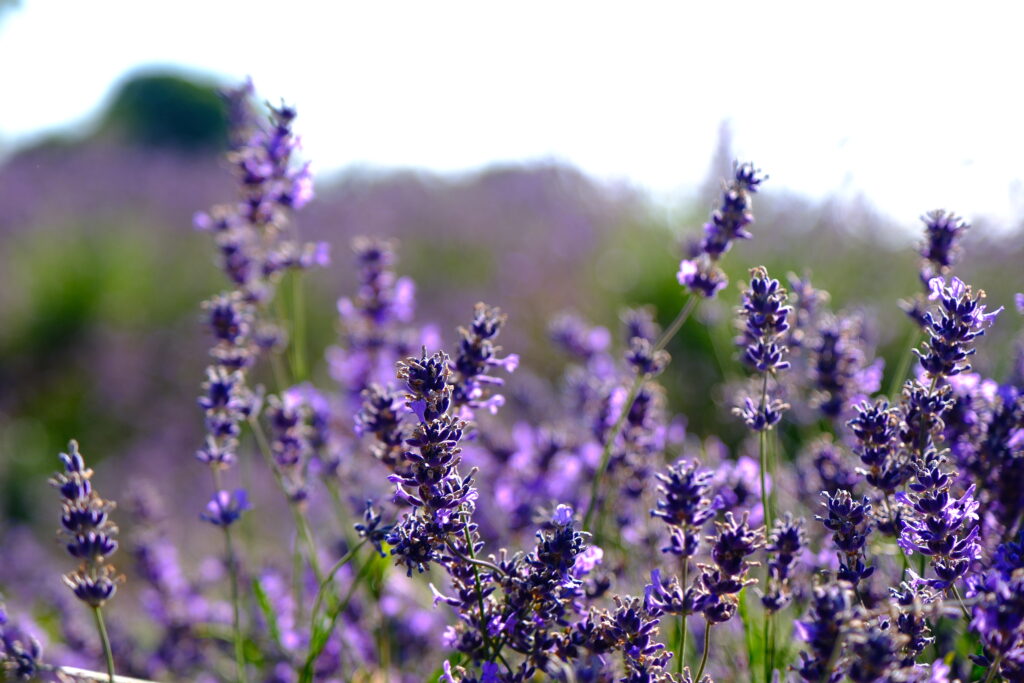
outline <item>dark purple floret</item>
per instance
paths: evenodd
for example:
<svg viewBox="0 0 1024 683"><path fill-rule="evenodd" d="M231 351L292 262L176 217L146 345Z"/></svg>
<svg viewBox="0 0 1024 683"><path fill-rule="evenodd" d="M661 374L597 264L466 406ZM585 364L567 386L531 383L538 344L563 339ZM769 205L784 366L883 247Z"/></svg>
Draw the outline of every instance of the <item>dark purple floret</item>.
<svg viewBox="0 0 1024 683"><path fill-rule="evenodd" d="M897 615L894 624L898 633L904 637L902 652L902 666L907 667L912 666L924 649L934 641L928 619L930 615L925 607L936 600L936 595L919 585L903 583L897 588L889 588L890 597L897 605Z"/></svg>
<svg viewBox="0 0 1024 683"><path fill-rule="evenodd" d="M952 265L959 250L957 242L970 225L953 213L942 210L934 210L921 217L925 225L925 242L922 246L921 255L930 265L929 273L934 276L942 273Z"/></svg>
<svg viewBox="0 0 1024 683"><path fill-rule="evenodd" d="M865 467L862 471L868 484L878 489L885 496L890 496L908 480L913 471L906 458L901 454L899 439L901 412L896 408L890 407L886 399L881 399L872 404L863 401L856 409L858 415L847 423L857 441L854 451Z"/></svg>
<svg viewBox="0 0 1024 683"><path fill-rule="evenodd" d="M871 530L871 516L872 508L867 496L858 502L848 491L840 490L832 494L822 491L823 503L827 512L827 516L815 516L832 533L833 541L840 555L839 578L856 586L858 582L871 576L875 568L866 564L865 548L867 537Z"/></svg>
<svg viewBox="0 0 1024 683"><path fill-rule="evenodd" d="M783 414L790 406L781 400L770 396L763 404L746 395L740 405L733 408L733 413L742 419L746 425L751 431L758 432L771 429L780 422Z"/></svg>
<svg viewBox="0 0 1024 683"><path fill-rule="evenodd" d="M241 516L243 512L251 508L246 491L242 489L237 489L232 492L221 490L215 493L207 505L205 511L200 514L200 518L216 526L226 527L235 523Z"/></svg>
<svg viewBox="0 0 1024 683"><path fill-rule="evenodd" d="M998 667L999 672L1009 680L1020 680L1015 677L1024 671L1024 578L1018 574L1008 579L990 576L982 590L978 591L977 602L973 608L970 626L980 637L985 653L974 660L985 667Z"/></svg>
<svg viewBox="0 0 1024 683"><path fill-rule="evenodd" d="M797 673L805 680L814 682L827 681L833 683L840 680L845 674L844 668L839 665L841 660L836 650L840 645L844 624L850 615L852 606L852 595L848 584L840 582L817 587L814 589L807 615L804 619L793 622L795 635L808 644L808 650L800 652L800 661L796 668Z"/></svg>
<svg viewBox="0 0 1024 683"><path fill-rule="evenodd" d="M850 664L846 675L855 683L872 683L888 679L899 666L899 653L901 646L892 633L873 624L869 624L853 630L848 638L849 643Z"/></svg>
<svg viewBox="0 0 1024 683"><path fill-rule="evenodd" d="M853 317L838 317L829 316L818 328L816 337L810 346L810 377L815 394L812 403L829 419L838 419L846 413L851 403L878 390L881 382L882 361L878 361L869 365L859 318Z"/></svg>
<svg viewBox="0 0 1024 683"><path fill-rule="evenodd" d="M626 309L621 315L624 331L624 340L628 343L635 337L647 340L651 345L655 344L661 332L661 328L657 323L654 316L654 311L648 307Z"/></svg>
<svg viewBox="0 0 1024 683"><path fill-rule="evenodd" d="M661 495L650 515L665 521L670 526L671 544L662 551L684 557L690 557L696 554L702 527L714 515L715 507L707 496L714 474L708 469L699 469L699 462L680 459L676 464L669 467L667 473L656 473L659 484L657 490Z"/></svg>
<svg viewBox="0 0 1024 683"><path fill-rule="evenodd" d="M361 538L365 538L374 548L381 557L387 557L383 550L382 545L393 530L394 524L384 524L380 512L376 509L371 501L367 499L363 516L363 521L354 525L355 530Z"/></svg>
<svg viewBox="0 0 1024 683"><path fill-rule="evenodd" d="M670 357L667 351L656 349L648 339L637 336L631 339L629 348L626 354L626 360L638 374L654 376L660 374L670 362Z"/></svg>
<svg viewBox="0 0 1024 683"><path fill-rule="evenodd" d="M787 605L791 598L789 584L793 568L798 556L807 546L804 519L794 519L791 513L787 513L785 518L777 519L764 550L769 554L768 567L769 580L762 599L762 605L771 612L778 611Z"/></svg>
<svg viewBox="0 0 1024 683"><path fill-rule="evenodd" d="M42 647L38 640L30 634L11 621L2 602L0 602L0 675L4 676L6 681L8 676L15 680L37 680L44 667L42 660Z"/></svg>
<svg viewBox="0 0 1024 683"><path fill-rule="evenodd" d="M744 586L757 582L746 576L751 564L748 559L764 542L762 531L749 528L747 512L738 521L731 512L726 512L724 522L715 522L717 534L706 538L711 544L712 566L699 565L702 570L697 582L698 594L696 601L709 623L722 623L731 619L736 613L738 602L737 595Z"/></svg>
<svg viewBox="0 0 1024 683"><path fill-rule="evenodd" d="M712 298L728 284L728 278L718 265L704 258L700 258L693 260L685 260L681 262L677 277L679 283L693 292L705 298Z"/></svg>

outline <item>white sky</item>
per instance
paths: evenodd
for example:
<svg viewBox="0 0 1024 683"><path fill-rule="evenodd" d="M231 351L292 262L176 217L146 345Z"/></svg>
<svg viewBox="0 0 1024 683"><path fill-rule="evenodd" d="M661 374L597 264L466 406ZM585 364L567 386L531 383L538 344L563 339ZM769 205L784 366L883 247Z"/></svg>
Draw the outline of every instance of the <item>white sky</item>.
<svg viewBox="0 0 1024 683"><path fill-rule="evenodd" d="M237 80L251 74L264 97L282 96L299 107L306 154L322 172L354 164L460 171L499 161L558 158L601 178L626 179L662 198L691 189L706 173L721 119L731 119L737 154L762 166L776 184L813 196L864 194L883 211L910 225L928 208L946 207L974 219L985 216L1001 225L1018 224L1024 215L1024 88L1021 84L1023 5L1017 3L815 2L579 2L558 0L498 2L284 0L236 2L217 0L27 0L0 21L0 146L18 145L42 131L69 126L95 113L115 82L132 70L145 65L177 65Z"/></svg>

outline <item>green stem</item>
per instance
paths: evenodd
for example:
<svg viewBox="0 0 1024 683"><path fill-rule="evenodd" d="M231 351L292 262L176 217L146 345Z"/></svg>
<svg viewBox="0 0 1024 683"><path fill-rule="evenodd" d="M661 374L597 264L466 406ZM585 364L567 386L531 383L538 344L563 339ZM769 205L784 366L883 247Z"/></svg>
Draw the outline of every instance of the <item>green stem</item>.
<svg viewBox="0 0 1024 683"><path fill-rule="evenodd" d="M615 442L625 425L630 409L644 382L646 375L638 374L623 404L620 414L611 431L606 438L598 468L591 483L589 503L583 519L583 529L590 529L594 514L598 513L599 518L601 513L600 490L603 478L606 474ZM654 347L655 352L664 349L689 317L699 302L699 296L691 295L674 320L659 338ZM596 533L593 540L599 544L601 539Z"/></svg>
<svg viewBox="0 0 1024 683"><path fill-rule="evenodd" d="M972 618L970 611L966 607L964 600L958 589L955 585L951 585L952 592L953 592L966 619L970 622Z"/></svg>
<svg viewBox="0 0 1024 683"><path fill-rule="evenodd" d="M676 664L676 673L681 675L684 665L687 634L687 615L685 609L679 616L679 624L678 645L677 649L678 655L678 660ZM688 578L688 558L684 556L682 561L683 563L681 575L681 591L685 598Z"/></svg>
<svg viewBox="0 0 1024 683"><path fill-rule="evenodd" d="M307 367L305 353L306 342L305 337L305 317L304 294L301 273L294 270L291 275L291 284L293 304L293 318L292 325L293 329L292 352L292 358L293 374L297 382L307 379Z"/></svg>
<svg viewBox="0 0 1024 683"><path fill-rule="evenodd" d="M325 578L321 580L319 588L313 605L311 619L311 633L315 628L319 610L328 589L338 571L349 562L368 540L364 539L352 548L330 568Z"/></svg>
<svg viewBox="0 0 1024 683"><path fill-rule="evenodd" d="M245 683L247 678L244 651L244 642L241 627L241 613L237 558L235 554L231 537L230 527L226 525L222 527L224 531L226 558L228 563L233 616L234 651L236 660L237 680L241 683Z"/></svg>
<svg viewBox="0 0 1024 683"><path fill-rule="evenodd" d="M481 635L488 650L492 650L492 662L500 653L495 651L495 647L490 638L487 628L485 605L479 570L479 566L477 562L472 562L471 565L473 567L475 586L477 594L480 617L479 628L480 626ZM473 540L468 523L464 528L464 535L470 560L476 560Z"/></svg>
<svg viewBox="0 0 1024 683"><path fill-rule="evenodd" d="M765 683L770 683L769 645L769 636L771 621L771 615L767 609L763 609L763 626L762 630L763 650L763 671Z"/></svg>
<svg viewBox="0 0 1024 683"><path fill-rule="evenodd" d="M907 375L913 356L913 349L917 346L920 335L920 330L915 327L910 333L904 346L904 351L894 371L887 393L888 396L895 398L898 394L903 383Z"/></svg>
<svg viewBox="0 0 1024 683"><path fill-rule="evenodd" d="M766 478L769 467L768 456L767 429L762 429L759 433L760 484L766 536L771 533L773 523L771 505L767 491ZM767 395L768 373L764 373L762 387L762 392L760 400L760 411L764 412L767 401Z"/></svg>
<svg viewBox="0 0 1024 683"><path fill-rule="evenodd" d="M256 416L249 416L249 423L258 445L259 449L279 488L289 504L298 535L307 547L307 555L309 563L318 581L323 581L323 576L316 550L316 545L311 533L305 513L299 504L293 502L289 497L281 474L274 460L269 442ZM300 553L296 544L294 552Z"/></svg>
<svg viewBox="0 0 1024 683"><path fill-rule="evenodd" d="M710 642L711 624L710 622L706 622L703 645L703 652L699 668L694 680L699 682L704 672L708 659Z"/></svg>
<svg viewBox="0 0 1024 683"><path fill-rule="evenodd" d="M991 683L994 679L997 674L1001 661L1003 655L1000 652L996 657L985 678L983 683Z"/></svg>
<svg viewBox="0 0 1024 683"><path fill-rule="evenodd" d="M114 683L115 679L115 666L109 637L102 614L102 608L99 606L93 606L94 617L105 657L106 666L109 682Z"/></svg>
<svg viewBox="0 0 1024 683"><path fill-rule="evenodd" d="M484 567L500 575L506 574L500 567L488 561L479 559L475 557L463 555L450 541L446 541L447 547L457 558L470 564L476 567Z"/></svg>
<svg viewBox="0 0 1024 683"><path fill-rule="evenodd" d="M338 619L347 607L360 583L368 574L374 563L368 562L363 564L342 601L331 611L327 633L333 632ZM326 646L328 638L321 637L318 641L312 643L300 676L300 683L307 683L313 680L313 668L316 660ZM341 638L341 644L345 645L345 640Z"/></svg>

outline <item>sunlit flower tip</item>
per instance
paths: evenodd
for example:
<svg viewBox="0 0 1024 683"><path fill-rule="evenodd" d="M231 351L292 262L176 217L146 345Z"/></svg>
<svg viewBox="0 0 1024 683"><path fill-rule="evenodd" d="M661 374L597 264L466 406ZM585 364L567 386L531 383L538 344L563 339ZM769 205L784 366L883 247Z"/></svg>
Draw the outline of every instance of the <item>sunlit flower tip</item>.
<svg viewBox="0 0 1024 683"><path fill-rule="evenodd" d="M251 508L246 491L242 489L237 489L232 492L221 490L215 493L206 506L206 510L199 515L201 519L217 526L227 527L237 521L241 516L243 512Z"/></svg>
<svg viewBox="0 0 1024 683"><path fill-rule="evenodd" d="M698 272L698 267L695 260L683 260L680 264L679 270L677 274L677 278L680 284L685 286L689 286Z"/></svg>
<svg viewBox="0 0 1024 683"><path fill-rule="evenodd" d="M552 523L558 526L564 526L572 524L573 520L573 509L571 506L564 504L558 504L552 517Z"/></svg>
<svg viewBox="0 0 1024 683"><path fill-rule="evenodd" d="M597 546L591 546L576 556L572 570L573 578L580 579L589 574L603 561L604 550Z"/></svg>
<svg viewBox="0 0 1024 683"><path fill-rule="evenodd" d="M503 358L497 358L493 359L493 364L502 367L505 371L510 373L515 371L518 367L520 362L520 358L518 354L510 354Z"/></svg>
<svg viewBox="0 0 1024 683"><path fill-rule="evenodd" d="M453 607L457 607L461 604L459 600L442 594L436 587L433 582L428 584L433 597L433 606L435 607L440 603L444 603Z"/></svg>

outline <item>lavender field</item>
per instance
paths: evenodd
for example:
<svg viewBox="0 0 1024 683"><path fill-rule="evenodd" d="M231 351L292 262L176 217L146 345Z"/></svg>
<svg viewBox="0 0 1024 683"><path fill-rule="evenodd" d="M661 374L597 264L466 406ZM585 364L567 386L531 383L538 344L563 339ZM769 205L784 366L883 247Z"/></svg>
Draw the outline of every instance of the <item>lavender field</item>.
<svg viewBox="0 0 1024 683"><path fill-rule="evenodd" d="M497 166L464 175L358 171L316 179L298 144L305 113L276 98L266 105L247 82L210 103L212 137L192 148L131 129L117 99L105 123L88 137L46 140L7 158L0 170L0 394L0 671L10 680L266 681L865 682L1024 681L1024 242L1020 232L965 220L948 208L922 206L919 224L899 225L861 201L814 201L777 189L772 159L734 159L725 126L703 187L694 200L668 207L626 183L602 182L559 162Z"/></svg>

